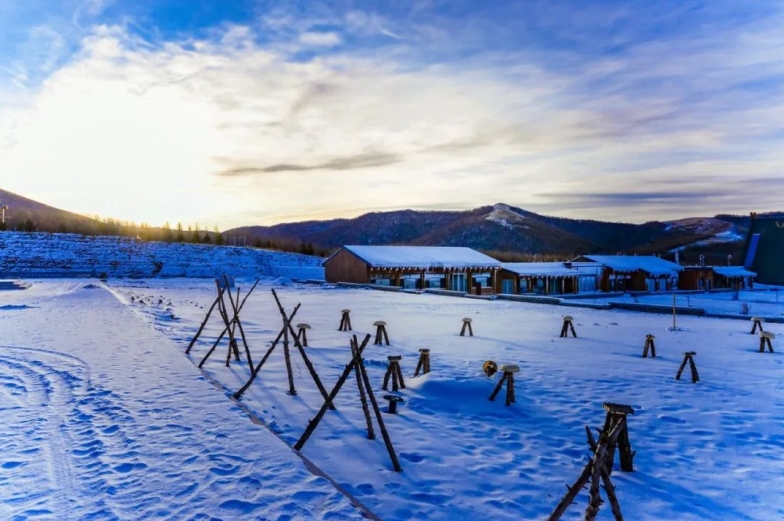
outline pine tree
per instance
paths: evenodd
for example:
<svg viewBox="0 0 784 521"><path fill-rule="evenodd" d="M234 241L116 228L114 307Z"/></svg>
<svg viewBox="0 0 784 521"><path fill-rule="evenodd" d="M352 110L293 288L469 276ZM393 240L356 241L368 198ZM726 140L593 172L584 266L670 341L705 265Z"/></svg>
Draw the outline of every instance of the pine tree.
<svg viewBox="0 0 784 521"><path fill-rule="evenodd" d="M167 221L164 226L163 229L163 235L162 237L163 241L168 242L173 242L174 238L169 222Z"/></svg>
<svg viewBox="0 0 784 521"><path fill-rule="evenodd" d="M208 232L205 231L204 234L202 241L202 243L207 244L211 244L212 242L212 240Z"/></svg>
<svg viewBox="0 0 784 521"><path fill-rule="evenodd" d="M199 227L198 222L195 227L192 231L190 225L188 229L190 233L190 241L191 243L195 243L197 244L201 242L201 238L202 238L199 231Z"/></svg>
<svg viewBox="0 0 784 521"><path fill-rule="evenodd" d="M185 241L182 224L178 221L177 228L177 232L175 236L175 241L181 243Z"/></svg>
<svg viewBox="0 0 784 521"><path fill-rule="evenodd" d="M215 238L214 243L217 245L222 245L224 244L224 240L222 234L219 230L217 224L214 228Z"/></svg>

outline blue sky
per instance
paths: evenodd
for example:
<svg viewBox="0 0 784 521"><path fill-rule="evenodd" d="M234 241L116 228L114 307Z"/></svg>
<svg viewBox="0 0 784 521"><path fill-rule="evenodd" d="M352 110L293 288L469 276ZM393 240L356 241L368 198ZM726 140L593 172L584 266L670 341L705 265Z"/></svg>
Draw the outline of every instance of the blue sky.
<svg viewBox="0 0 784 521"><path fill-rule="evenodd" d="M0 3L0 187L71 211L160 224L167 220L229 226L356 215L369 211L403 208L460 209L501 202L552 215L636 222L721 213L780 210L779 188L784 187L784 4L777 2L466 1L462 0L363 1L201 0L29 0Z"/></svg>

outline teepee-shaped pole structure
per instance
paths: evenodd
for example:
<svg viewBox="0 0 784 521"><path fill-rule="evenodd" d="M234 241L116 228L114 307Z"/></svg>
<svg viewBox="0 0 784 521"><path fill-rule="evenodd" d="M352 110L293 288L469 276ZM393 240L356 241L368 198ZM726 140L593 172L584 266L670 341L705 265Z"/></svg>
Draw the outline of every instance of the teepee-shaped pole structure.
<svg viewBox="0 0 784 521"><path fill-rule="evenodd" d="M291 314L287 314L275 290L271 289L272 293L278 307L283 323L281 330L260 362L255 367L251 369L251 376L244 386L233 395L238 400L250 386L257 377L262 368L270 356L282 339L282 343L289 386L289 394L296 395L297 393L294 382L289 343L292 340L322 396L327 399L328 395L300 340L300 336L296 333L291 324L294 317L302 305L298 303Z"/></svg>

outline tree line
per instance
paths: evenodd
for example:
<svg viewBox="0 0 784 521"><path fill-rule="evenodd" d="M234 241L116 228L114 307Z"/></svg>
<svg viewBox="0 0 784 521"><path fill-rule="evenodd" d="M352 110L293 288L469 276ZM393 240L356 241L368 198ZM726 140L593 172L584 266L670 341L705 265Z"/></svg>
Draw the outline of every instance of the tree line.
<svg viewBox="0 0 784 521"><path fill-rule="evenodd" d="M242 246L313 255L326 256L328 251L298 240L285 238L275 239L263 239L238 235L225 235L215 226L212 231L203 229L199 224L194 225L178 222L173 228L168 221L163 227L155 227L143 222L139 223L99 217L89 218L79 216L62 218L51 216L37 216L35 220L30 212L18 212L15 219L0 223L0 232L7 231L27 232L72 233L89 236L117 236L133 238L147 242L185 243Z"/></svg>

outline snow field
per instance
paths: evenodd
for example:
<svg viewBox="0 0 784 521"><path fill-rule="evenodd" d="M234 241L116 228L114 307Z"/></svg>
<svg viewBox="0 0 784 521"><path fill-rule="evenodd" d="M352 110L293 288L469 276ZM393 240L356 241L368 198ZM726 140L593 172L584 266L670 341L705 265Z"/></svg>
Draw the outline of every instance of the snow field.
<svg viewBox="0 0 784 521"><path fill-rule="evenodd" d="M784 517L784 499L776 491L784 489L784 384L780 377L784 364L779 352L758 354L759 341L744 321L679 316L681 331L669 332L670 316L434 296L288 285L275 287L289 313L298 302L303 304L293 321L310 323L308 353L325 386L330 391L348 361L350 332L337 332L341 309L350 307L352 323L359 338L374 333L373 321L386 320L392 346L368 346L365 352L366 366L382 409L387 409L380 389L388 355L401 354L407 388L399 393L405 400L396 416L383 415L404 471L393 473L383 441L365 439L365 425L353 375L335 400L338 410L328 412L302 452L384 520L535 519L546 517L582 469L589 455L583 426L600 427L604 420L603 402L629 403L637 412L629 420L632 448L637 451L634 473L614 472L613 477L623 512L628 519L707 519L768 520ZM207 281L181 280L112 284L118 296L184 351L216 295L214 284ZM291 446L324 402L295 350L291 350L298 396L289 396L282 350L279 345L241 401ZM249 299L241 317L254 360L258 361L281 328L281 318L266 284L261 284ZM516 377L516 403L506 408L502 392L494 403L487 400L500 374L490 380L480 370L486 359L522 366ZM225 341L203 368L230 395L244 384L250 373L244 362L225 367ZM684 351L695 350L701 383L673 380ZM190 356L197 365L223 327L214 316ZM412 379L420 347L431 348L432 374ZM578 338L558 338L565 310L574 317ZM641 359L646 333L656 334L657 359ZM563 519L581 519L588 497L584 493ZM460 337L461 317L472 317L475 337ZM606 504L598 518L612 518ZM769 324L771 331L780 332L782 325ZM162 319L163 308L176 318Z"/></svg>
<svg viewBox="0 0 784 521"><path fill-rule="evenodd" d="M4 419L0 432L0 485L3 491L0 518L13 520L58 519L103 520L126 519L244 519L289 521L297 519L362 519L359 511L325 479L312 474L301 459L265 429L253 424L240 409L230 404L168 340L142 322L107 291L87 281L37 281L30 290L0 293L0 302L14 307L0 306L0 410Z"/></svg>

